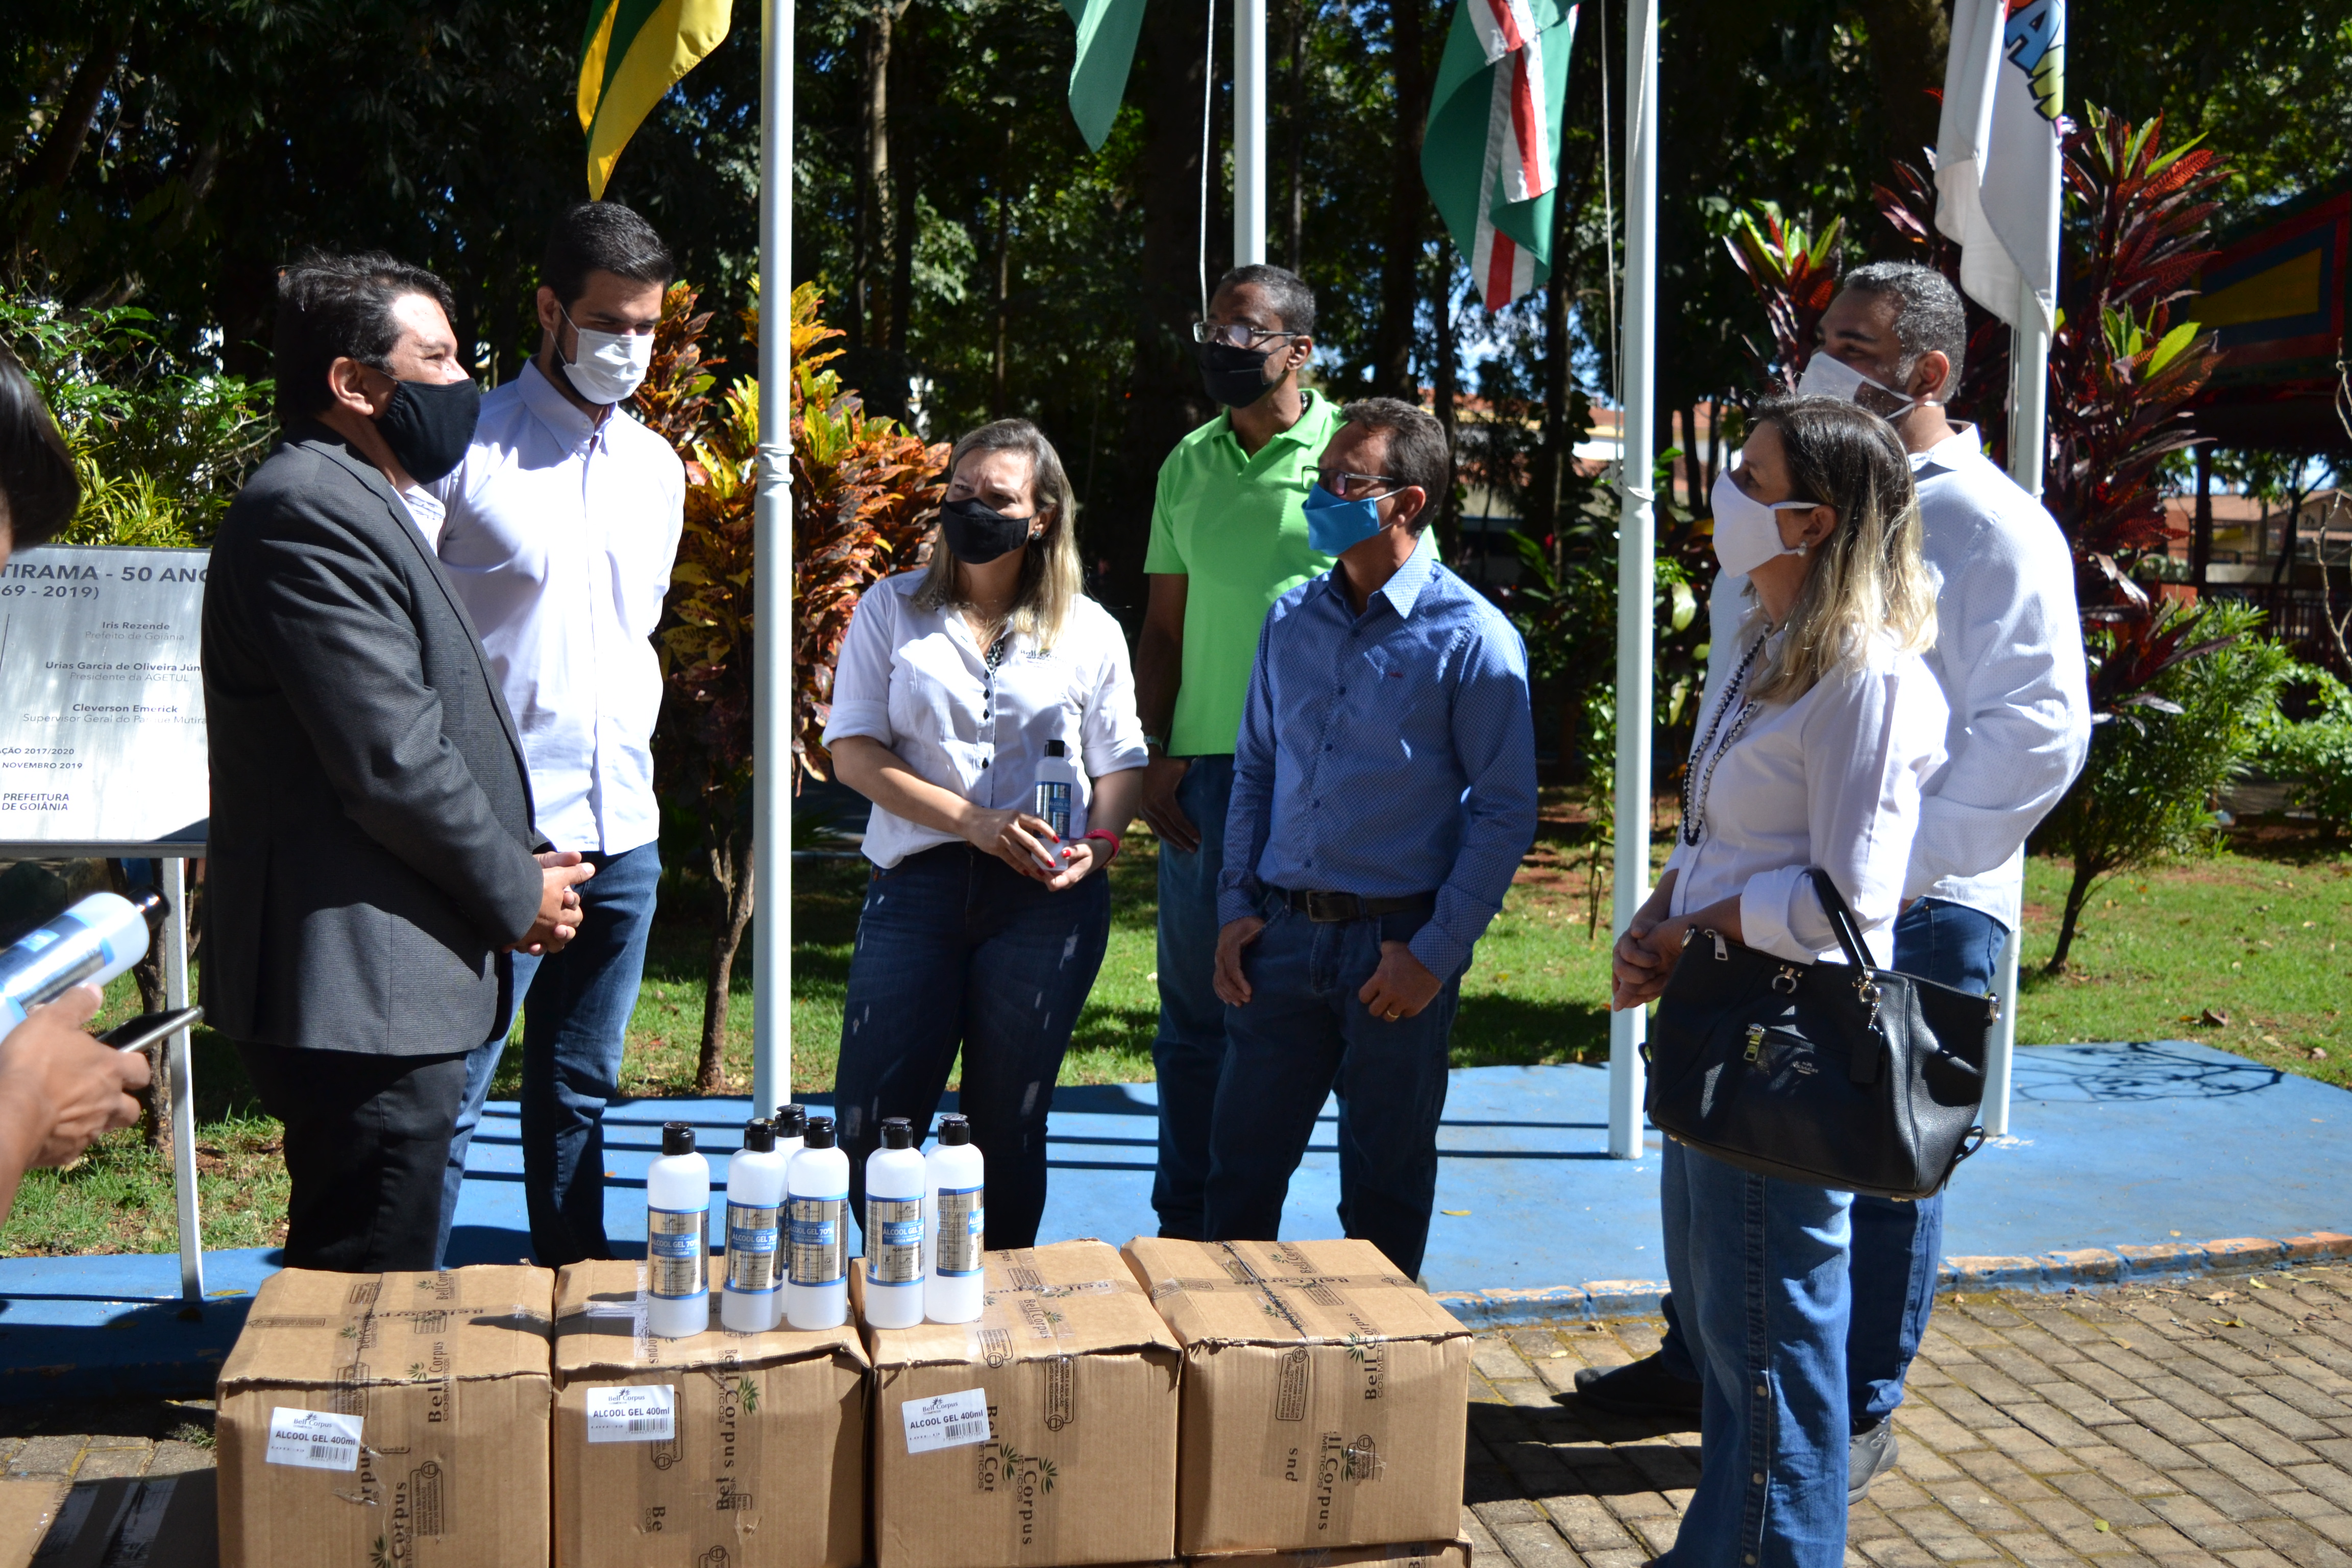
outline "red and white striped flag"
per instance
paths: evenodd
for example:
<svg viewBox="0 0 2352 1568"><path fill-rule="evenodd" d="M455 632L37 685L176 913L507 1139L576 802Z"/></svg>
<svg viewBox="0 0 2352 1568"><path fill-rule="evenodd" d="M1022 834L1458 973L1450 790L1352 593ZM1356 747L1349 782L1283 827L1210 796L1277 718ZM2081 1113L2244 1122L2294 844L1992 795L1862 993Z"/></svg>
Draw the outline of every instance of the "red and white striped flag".
<svg viewBox="0 0 2352 1568"><path fill-rule="evenodd" d="M1424 138L1423 163L1425 182L1457 247L1467 254L1487 310L1497 311L1549 278L1549 246L1561 123L1560 110L1577 11L1554 0L1459 0Z"/></svg>

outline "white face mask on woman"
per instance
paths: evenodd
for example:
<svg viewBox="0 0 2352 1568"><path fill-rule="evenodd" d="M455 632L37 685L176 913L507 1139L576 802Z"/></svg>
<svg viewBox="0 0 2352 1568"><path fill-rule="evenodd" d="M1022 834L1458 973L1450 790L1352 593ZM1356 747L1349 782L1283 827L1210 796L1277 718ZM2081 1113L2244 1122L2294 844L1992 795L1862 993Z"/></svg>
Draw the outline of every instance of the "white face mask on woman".
<svg viewBox="0 0 2352 1568"><path fill-rule="evenodd" d="M1870 387L1897 401L1898 407L1880 416L1889 418L1898 417L1921 401L1880 383L1823 351L1817 351L1810 357L1798 384L1798 395L1807 396L1823 396L1859 404L1862 388Z"/></svg>
<svg viewBox="0 0 2352 1568"><path fill-rule="evenodd" d="M1808 510L1821 503L1810 500L1787 500L1767 503L1754 500L1739 488L1730 468L1720 472L1710 493L1713 510L1713 548L1721 569L1727 574L1745 575L1780 554L1802 552L1802 545L1793 548L1783 545L1777 519L1778 511L1784 510Z"/></svg>

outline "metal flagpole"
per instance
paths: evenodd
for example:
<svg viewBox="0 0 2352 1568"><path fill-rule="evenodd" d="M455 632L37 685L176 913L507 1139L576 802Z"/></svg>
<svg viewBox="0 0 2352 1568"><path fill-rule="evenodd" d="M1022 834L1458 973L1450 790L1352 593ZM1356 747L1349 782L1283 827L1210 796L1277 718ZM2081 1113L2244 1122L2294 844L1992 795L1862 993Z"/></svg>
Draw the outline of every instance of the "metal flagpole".
<svg viewBox="0 0 2352 1568"><path fill-rule="evenodd" d="M2042 493L2045 456L2048 370L2051 338L2047 309L2028 279L2020 277L2019 325L2013 332L2010 469L2015 482L2038 500ZM2022 919L2004 949L1997 983L2000 1011L1989 1059L1981 1121L1989 1135L2007 1134L2011 1089Z"/></svg>
<svg viewBox="0 0 2352 1568"><path fill-rule="evenodd" d="M1234 10L1234 265L1255 265L1265 260L1265 0L1236 0Z"/></svg>
<svg viewBox="0 0 2352 1568"><path fill-rule="evenodd" d="M754 1114L765 1117L791 1100L790 1000L791 844L789 770L793 689L791 617L792 578L789 401L793 0L766 0L762 7L760 240L759 446L754 527L753 838Z"/></svg>
<svg viewBox="0 0 2352 1568"><path fill-rule="evenodd" d="M184 1027L170 1036L153 1060L157 1071L165 1078L169 1101L183 1300L191 1305L201 1305L205 1295L193 1110L192 1031ZM174 857L156 860L157 880L167 908L163 925L165 1006L174 1011L190 1005L186 859Z"/></svg>
<svg viewBox="0 0 2352 1568"><path fill-rule="evenodd" d="M1621 326L1621 522L1619 542L1613 931L1622 934L1648 894L1652 747L1654 516L1651 486L1655 278L1657 0L1628 0L1627 58L1625 305ZM1643 1155L1643 1131L1644 1011L1634 1007L1611 1015L1609 1153L1615 1159L1639 1159Z"/></svg>

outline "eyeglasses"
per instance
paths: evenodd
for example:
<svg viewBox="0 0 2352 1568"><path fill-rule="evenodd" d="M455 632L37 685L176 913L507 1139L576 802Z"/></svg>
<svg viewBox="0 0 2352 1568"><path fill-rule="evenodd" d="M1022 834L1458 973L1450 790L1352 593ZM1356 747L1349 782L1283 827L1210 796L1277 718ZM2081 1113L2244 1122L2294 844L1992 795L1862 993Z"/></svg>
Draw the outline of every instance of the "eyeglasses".
<svg viewBox="0 0 2352 1568"><path fill-rule="evenodd" d="M1354 500L1382 498L1403 486L1392 476L1340 472L1318 476L1322 488L1343 499ZM1391 488L1387 490L1379 489L1384 485ZM1378 489L1378 496L1371 494Z"/></svg>
<svg viewBox="0 0 2352 1568"><path fill-rule="evenodd" d="M1213 323L1204 321L1192 323L1192 338L1196 343L1208 344L1213 343L1241 348L1252 348L1265 341L1297 337L1304 334L1280 331L1265 331L1237 323Z"/></svg>

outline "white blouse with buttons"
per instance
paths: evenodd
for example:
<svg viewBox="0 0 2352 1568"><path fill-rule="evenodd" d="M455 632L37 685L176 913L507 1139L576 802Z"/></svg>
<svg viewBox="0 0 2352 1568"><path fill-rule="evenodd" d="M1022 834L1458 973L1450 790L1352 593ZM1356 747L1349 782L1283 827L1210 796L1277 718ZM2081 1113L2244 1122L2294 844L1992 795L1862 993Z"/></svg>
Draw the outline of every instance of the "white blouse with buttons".
<svg viewBox="0 0 2352 1568"><path fill-rule="evenodd" d="M1052 650L1040 651L1025 637L1014 638L993 668L959 610L918 608L913 600L925 574L917 571L886 578L862 595L837 658L825 742L866 736L887 747L917 775L986 808L1027 807L1047 741L1059 740L1078 765L1081 799L1091 799L1090 779L1143 766L1147 758L1124 635L1113 616L1088 597L1076 597ZM958 840L955 835L908 821L877 805L862 842L866 858L885 869L915 853Z"/></svg>

